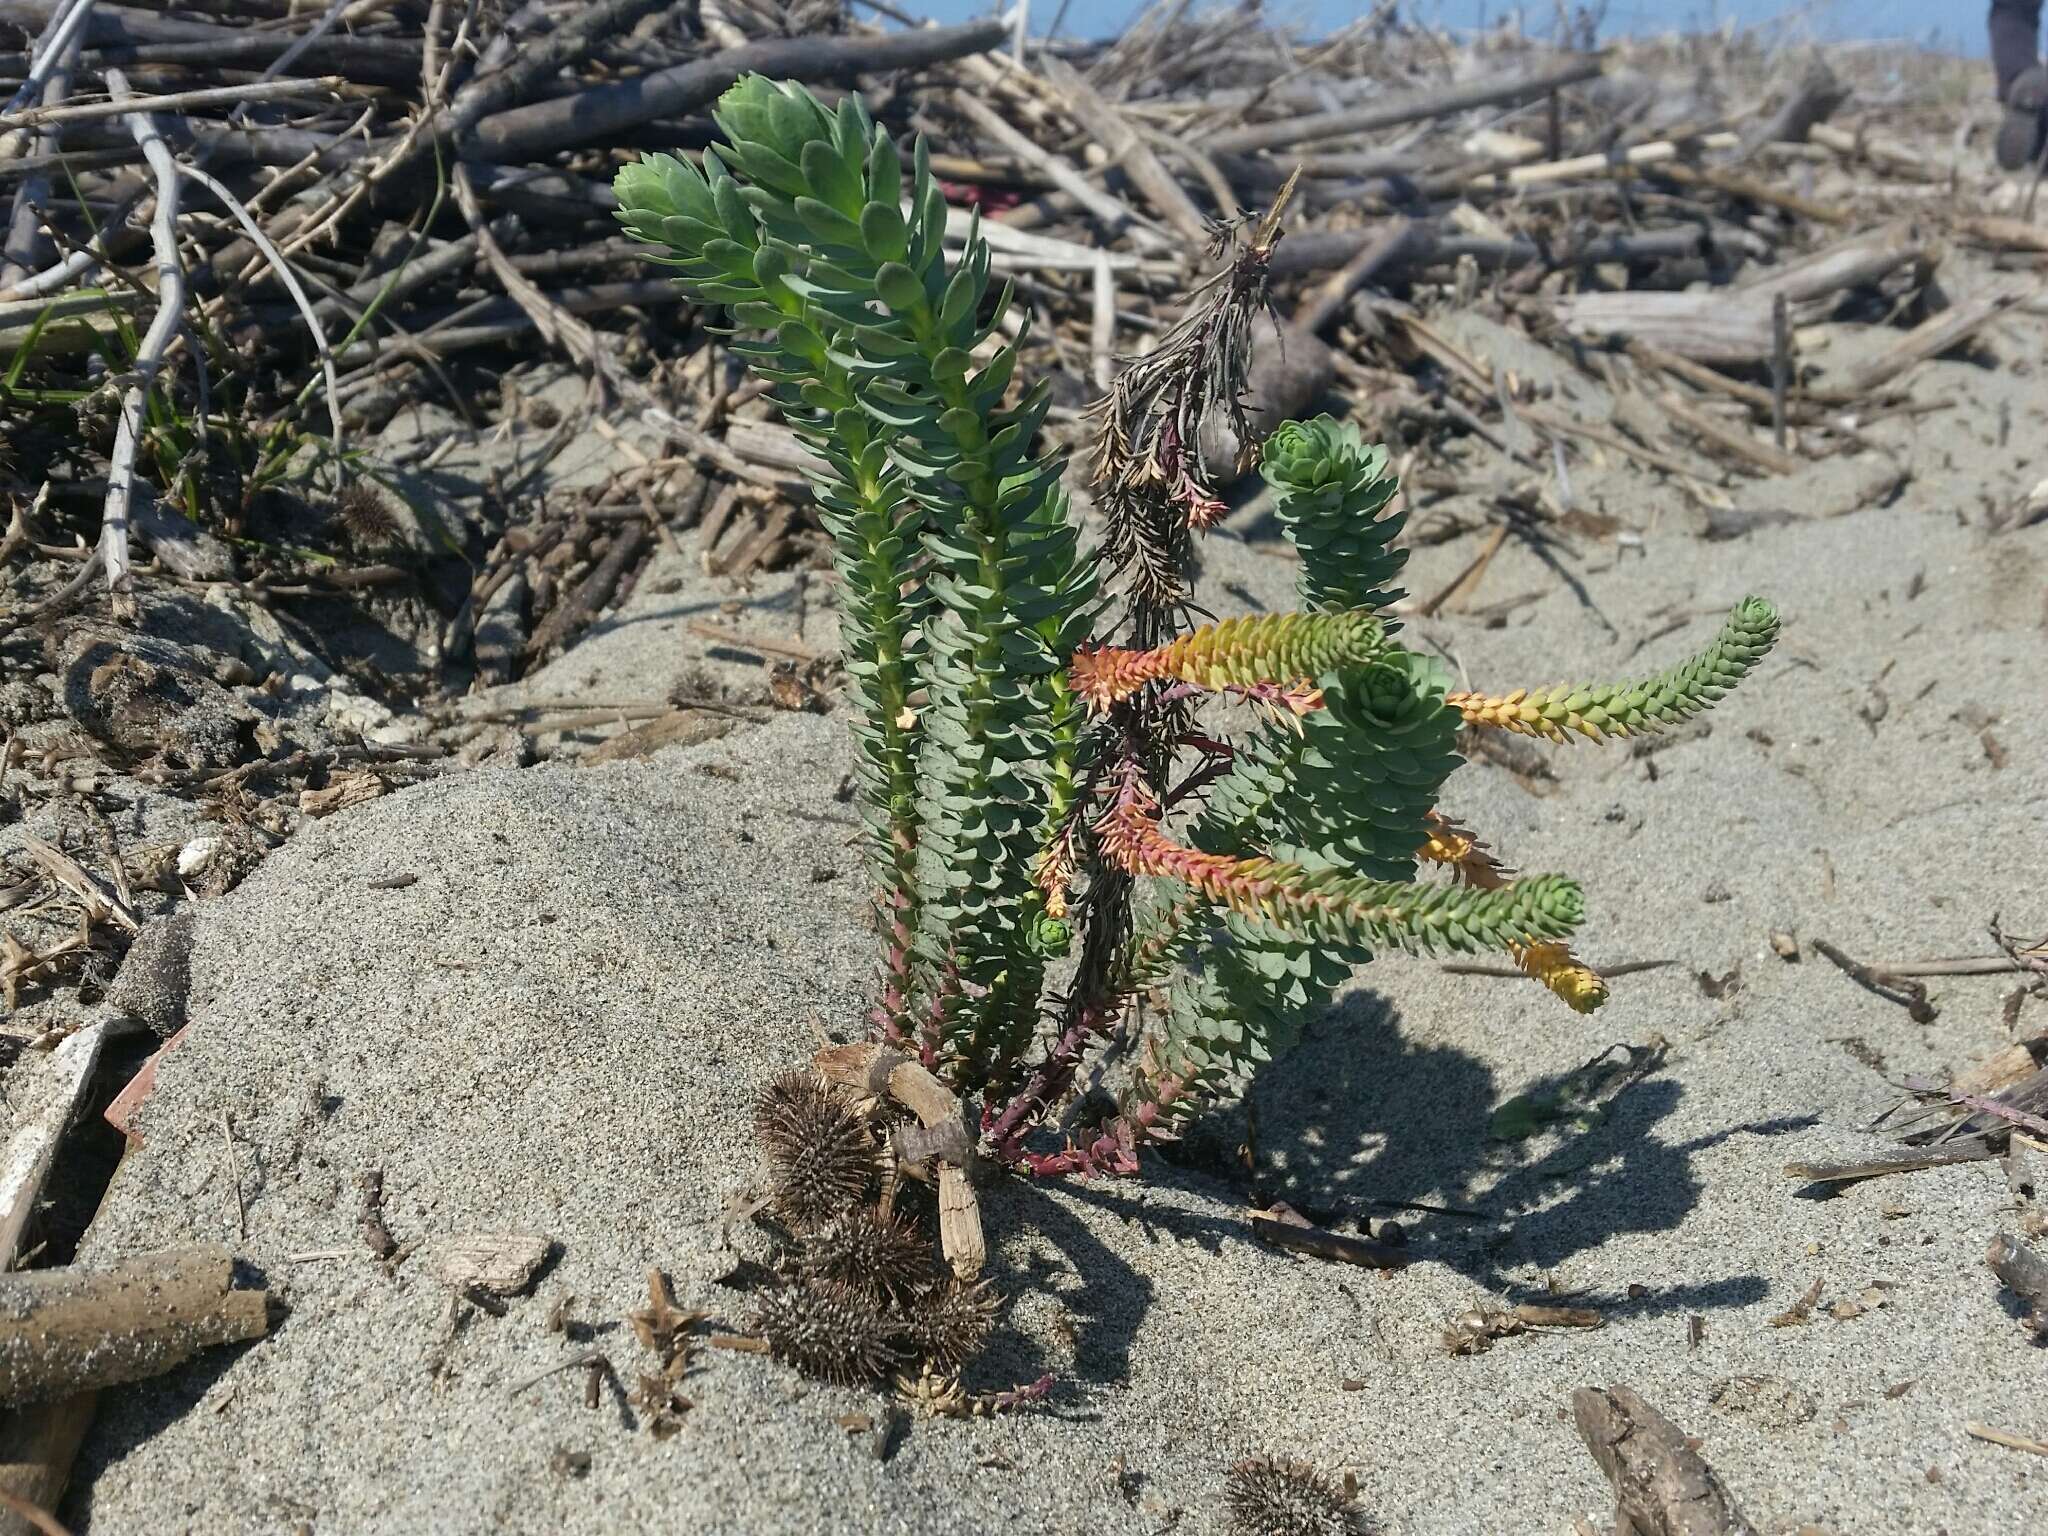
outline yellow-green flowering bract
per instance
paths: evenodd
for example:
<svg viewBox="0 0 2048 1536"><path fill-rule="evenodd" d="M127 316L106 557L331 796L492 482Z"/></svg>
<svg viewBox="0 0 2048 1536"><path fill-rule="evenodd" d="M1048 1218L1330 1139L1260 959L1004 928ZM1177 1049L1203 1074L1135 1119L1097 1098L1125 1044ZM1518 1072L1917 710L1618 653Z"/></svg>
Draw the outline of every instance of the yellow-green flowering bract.
<svg viewBox="0 0 2048 1536"><path fill-rule="evenodd" d="M1359 613L1310 614L1282 613L1232 619L1200 627L1168 645L1147 651L1112 648L1085 648L1074 656L1069 675L1076 692L1094 708L1103 709L1154 680L1171 679L1205 690L1296 682L1372 659L1384 646L1383 628L1375 618Z"/></svg>
<svg viewBox="0 0 2048 1536"><path fill-rule="evenodd" d="M1656 732L1682 722L1712 706L1740 681L1774 643L1781 625L1774 607L1753 594L1738 602L1712 644L1679 665L1634 683L1598 685L1560 685L1493 696L1465 691L1448 698L1467 721L1562 743L1578 737L1594 740Z"/></svg>

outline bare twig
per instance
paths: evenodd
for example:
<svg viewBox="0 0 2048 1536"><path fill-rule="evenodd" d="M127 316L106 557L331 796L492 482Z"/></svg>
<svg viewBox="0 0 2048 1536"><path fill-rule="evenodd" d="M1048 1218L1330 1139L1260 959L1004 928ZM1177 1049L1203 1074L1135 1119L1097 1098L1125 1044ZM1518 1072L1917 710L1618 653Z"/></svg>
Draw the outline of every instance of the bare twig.
<svg viewBox="0 0 2048 1536"><path fill-rule="evenodd" d="M207 188L227 209L269 263L300 312L313 338L325 382L330 421L332 446L336 452L342 451L344 436L336 369L325 331L293 268L261 229L248 210L232 192L207 172L191 164L178 164L179 173Z"/></svg>
<svg viewBox="0 0 2048 1536"><path fill-rule="evenodd" d="M125 116L134 111L181 112L210 106L300 98L322 91L336 91L349 83L338 76L313 81L299 80L258 81L240 85L213 87L144 98L137 101L123 92L113 94L108 102L79 103L47 108L26 108L14 113L0 114L0 128L30 128L50 124Z"/></svg>
<svg viewBox="0 0 2048 1536"><path fill-rule="evenodd" d="M172 342L182 329L187 280L177 250L177 221L180 207L178 167L167 144L148 112L135 111L124 119L156 177L156 205L150 226L158 279L158 309L137 351L133 381L125 391L111 459L99 549L110 591L124 590L130 573L129 516L135 489L135 461L148 393L155 385ZM111 67L105 71L108 89L117 102L132 99L124 73Z"/></svg>
<svg viewBox="0 0 2048 1536"><path fill-rule="evenodd" d="M73 0L69 10L56 15L33 49L29 77L14 99L23 100L22 92L38 95L44 108L61 105L68 95L78 53L85 36L83 19L89 15L93 0ZM16 190L11 214L0 242L0 288L9 285L47 255L48 244L40 232L40 206L49 196L52 181L46 171L36 170L25 176ZM31 148L38 156L55 156L61 146L62 126L53 125L36 134ZM13 131L0 136L0 160L11 157L22 134ZM46 77L37 85L31 85L38 75Z"/></svg>
<svg viewBox="0 0 2048 1536"><path fill-rule="evenodd" d="M33 46L31 66L0 115L11 116L42 95L47 85L76 53L92 15L94 0L64 0L53 13ZM11 133L0 138L0 159L11 158L19 152L19 137Z"/></svg>
<svg viewBox="0 0 2048 1536"><path fill-rule="evenodd" d="M2048 1442L2030 1438L1976 1421L1967 1421L1964 1427L1965 1433L1974 1438L2005 1447L2043 1456L2048 1456Z"/></svg>
<svg viewBox="0 0 2048 1536"><path fill-rule="evenodd" d="M1814 939L1811 946L1859 984L1876 995L1906 1007L1911 1018L1918 1023L1932 1023L1939 1012L1931 1002L1925 985L1914 979L1882 971L1854 960L1826 940Z"/></svg>
<svg viewBox="0 0 2048 1536"><path fill-rule="evenodd" d="M1897 1173L1912 1172L1990 1159L1995 1155L1991 1147L1980 1140L1921 1151L1909 1151L1861 1161L1836 1163L1794 1162L1785 1165L1786 1176L1817 1183L1845 1183Z"/></svg>
<svg viewBox="0 0 2048 1536"><path fill-rule="evenodd" d="M224 1110L220 1119L231 1173L238 1219L238 1234L243 1241L247 1240L247 1206L242 1184L239 1160L231 1120Z"/></svg>

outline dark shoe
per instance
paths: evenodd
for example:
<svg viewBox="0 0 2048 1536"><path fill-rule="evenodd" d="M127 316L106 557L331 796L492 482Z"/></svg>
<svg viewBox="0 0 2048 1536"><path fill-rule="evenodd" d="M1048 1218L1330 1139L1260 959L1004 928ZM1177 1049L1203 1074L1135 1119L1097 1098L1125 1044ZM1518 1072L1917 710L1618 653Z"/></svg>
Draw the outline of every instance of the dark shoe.
<svg viewBox="0 0 2048 1536"><path fill-rule="evenodd" d="M1995 156L2000 167L2008 171L2020 170L2035 163L2042 150L2044 111L2048 111L2048 68L2037 66L2019 75L2013 82L2006 95L2004 116L1995 142Z"/></svg>

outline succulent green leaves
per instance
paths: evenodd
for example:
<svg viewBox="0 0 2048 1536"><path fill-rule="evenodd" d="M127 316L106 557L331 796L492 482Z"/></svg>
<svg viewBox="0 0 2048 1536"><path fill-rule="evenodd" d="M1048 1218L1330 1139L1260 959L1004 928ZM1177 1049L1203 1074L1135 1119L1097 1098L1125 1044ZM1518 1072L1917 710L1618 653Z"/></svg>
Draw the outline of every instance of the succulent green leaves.
<svg viewBox="0 0 2048 1536"><path fill-rule="evenodd" d="M1302 560L1300 588L1304 605L1314 611L1384 608L1404 595L1394 588L1407 554L1394 543L1405 519L1384 512L1398 488L1384 446L1364 445L1356 426L1323 415L1311 421L1285 423L1266 441L1261 454L1261 474L1275 493L1277 519Z"/></svg>
<svg viewBox="0 0 2048 1536"><path fill-rule="evenodd" d="M852 96L830 112L800 87L749 75L724 94L714 115L727 144L706 154L703 174L671 157L653 157L619 174L620 221L638 237L669 246L685 287L748 326L773 316L772 340L739 344L833 473L819 489L847 581L848 666L862 684L863 752L887 809L876 827L886 865L910 885L914 941L927 966L961 978L946 994L948 1042L980 1077L1019 1052L1034 1026L1046 952L1056 946L1031 877L1050 799L1070 796L1080 705L1058 673L1083 636L1095 588L1058 487L1059 465L1032 450L1047 399L1042 388L1006 405L1017 349L993 334L1008 293L990 297L991 253L971 228L956 263L945 260L949 210L920 141L906 177L899 150Z"/></svg>

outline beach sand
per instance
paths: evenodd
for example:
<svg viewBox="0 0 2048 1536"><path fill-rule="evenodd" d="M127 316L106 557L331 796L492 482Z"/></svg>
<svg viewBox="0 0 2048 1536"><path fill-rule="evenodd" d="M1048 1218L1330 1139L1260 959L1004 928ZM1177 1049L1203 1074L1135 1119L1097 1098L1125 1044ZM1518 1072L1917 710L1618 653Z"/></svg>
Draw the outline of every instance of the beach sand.
<svg viewBox="0 0 2048 1536"><path fill-rule="evenodd" d="M1931 1025L1859 987L1810 948L1820 938L1867 962L1987 951L1986 921L2038 919L2048 755L2047 527L1991 536L1969 486L2011 497L2032 483L2024 441L2000 450L1955 435L1994 405L1897 433L1915 476L1893 504L1709 543L1672 530L1578 572L1585 600L1514 543L1487 576L1490 595L1541 592L1502 624L1417 624L1485 687L1652 669L1701 644L1744 591L1772 595L1787 619L1779 650L1706 721L1651 742L1547 751L1554 783L1475 763L1454 777L1446 803L1521 868L1574 872L1587 886L1589 959L1676 963L1618 979L1606 1010L1580 1019L1533 985L1389 957L1365 969L1298 1051L1136 1180L1037 1187L995 1176L981 1190L1004 1326L971 1386L1057 1378L1040 1410L897 1430L881 1393L817 1386L758 1356L699 1350L680 1434L657 1441L611 1385L587 1409L584 1370L542 1371L602 1350L627 1389L653 1364L621 1321L659 1265L683 1304L743 1323L721 1211L761 1178L747 1120L757 1086L857 1024L874 958L843 782L852 760L841 722L798 714L639 762L479 771L385 797L308 828L198 921L187 1044L168 1060L83 1256L94 1259L196 1239L232 1242L290 1309L272 1337L106 1396L63 1514L87 1532L1219 1530L1223 1475L1245 1453L1297 1455L1359 1483L1359 1509L1380 1530L1428 1536L1602 1526L1610 1494L1569 1422L1573 1387L1630 1385L1690 1433L1760 1531L1990 1536L2048 1523L2048 1461L1966 1436L1965 1421L2048 1435L2043 1366L1981 1257L2017 1203L1996 1162L1873 1180L1824 1199L1783 1167L1885 1148L1864 1126L1900 1096L1892 1080L1959 1069L2005 1046L2004 976L1937 979ZM401 1245L493 1229L542 1233L560 1248L533 1290L496 1318L466 1307L418 1261L385 1271L360 1236L360 1174L383 1171L387 1225ZM701 654L687 563L677 562L577 653L656 688ZM1332 1223L1398 1216L1415 1262L1391 1273L1337 1266L1266 1247L1244 1220L1253 1182ZM1441 1335L1466 1308L1556 1298L1601 1311L1601 1329L1524 1335L1452 1358ZM1286 605L1293 571L1270 543L1207 545L1203 589L1220 612ZM1601 1052L1644 1069L1587 1115L1500 1140L1496 1112L1516 1096L1555 1094ZM1923 370L1919 391L1995 391L2025 382L1949 363ZM1470 553L1427 549L1407 584L1432 592ZM789 625L772 582L734 626ZM1818 1280L1812 1321L1771 1326ZM1772 931L1797 935L1804 959L1773 954ZM594 1333L549 1332L558 1308Z"/></svg>

